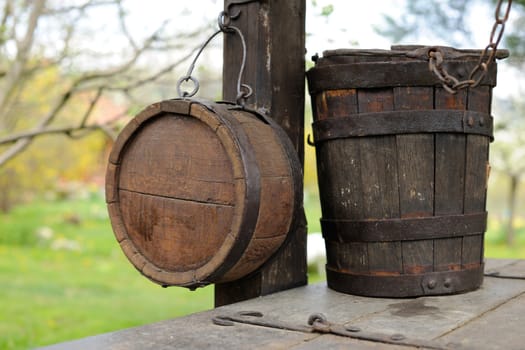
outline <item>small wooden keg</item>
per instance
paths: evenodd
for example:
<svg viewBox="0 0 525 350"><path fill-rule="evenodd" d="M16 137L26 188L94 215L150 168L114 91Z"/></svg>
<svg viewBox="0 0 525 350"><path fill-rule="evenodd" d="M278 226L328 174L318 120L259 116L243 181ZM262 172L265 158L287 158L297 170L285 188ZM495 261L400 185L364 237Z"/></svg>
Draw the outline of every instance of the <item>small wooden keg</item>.
<svg viewBox="0 0 525 350"><path fill-rule="evenodd" d="M479 288L483 279L483 245L487 214L485 210L489 144L492 139L493 119L490 114L492 90L496 83L496 63L492 64L488 73L478 87L459 90L455 95L447 92L434 74L429 71L428 52L431 48L413 47L394 47L390 50L337 50L325 52L312 69L307 73L314 114L313 130L317 156L317 165L322 214L321 224L327 251L327 281L329 287L342 292L369 296L400 297L459 293ZM479 60L480 51L439 48L445 52L447 71L463 81ZM505 57L508 52L498 51L497 58Z"/></svg>
<svg viewBox="0 0 525 350"><path fill-rule="evenodd" d="M295 222L295 213L302 205L302 175L299 161L293 146L282 129L269 118L233 105L181 99L175 99L152 104L136 116L124 129L117 139L110 156L106 180L106 200L114 233L127 258L144 276L164 286L182 286L193 288L211 283L235 280L254 271L279 249Z"/></svg>

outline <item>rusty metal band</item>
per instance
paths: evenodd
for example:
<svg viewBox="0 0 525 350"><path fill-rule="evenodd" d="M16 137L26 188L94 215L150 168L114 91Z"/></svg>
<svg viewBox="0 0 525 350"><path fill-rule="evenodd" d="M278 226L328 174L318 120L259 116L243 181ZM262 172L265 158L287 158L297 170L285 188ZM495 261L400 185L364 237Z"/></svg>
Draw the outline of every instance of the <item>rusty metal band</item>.
<svg viewBox="0 0 525 350"><path fill-rule="evenodd" d="M487 216L487 212L480 213L413 218L403 218L355 221L351 220L343 220L321 219L321 225L324 238L328 241L341 242L376 242L399 241L433 239L457 237L480 234L486 231Z"/></svg>
<svg viewBox="0 0 525 350"><path fill-rule="evenodd" d="M484 265L483 263L473 268L452 271L432 272L420 274L382 275L360 274L355 274L337 271L337 270L328 266L326 267L328 287L337 291L349 294L377 297L405 297L452 294L465 292L477 289L483 283L483 271Z"/></svg>
<svg viewBox="0 0 525 350"><path fill-rule="evenodd" d="M206 279L205 283L213 283L231 269L239 260L242 256L251 240L257 223L259 211L261 187L261 177L254 150L241 124L233 117L225 105L199 100L201 101L195 102L204 106L214 113L220 118L223 125L228 128L235 137L234 141L238 147L245 175L244 180L246 188L242 215L243 219L239 229L243 234L237 236L235 242L223 263L211 274Z"/></svg>
<svg viewBox="0 0 525 350"><path fill-rule="evenodd" d="M376 62L322 65L318 65L307 72L308 86L310 94L313 95L326 90L360 88L388 88L408 86L441 86L441 81L433 74L429 74L428 67L428 62L418 61L412 61L406 62L394 61L392 62ZM473 69L477 62L469 61L458 61L447 62L447 70L456 76L461 80L468 79L469 72ZM496 86L496 64L492 64L480 85Z"/></svg>
<svg viewBox="0 0 525 350"><path fill-rule="evenodd" d="M296 232L304 216L303 201L303 176L302 167L296 150L291 140L288 136L283 128L274 120L270 117L258 111L234 104L228 101L215 102L230 110L239 110L251 113L253 117L270 126L278 139L289 162L290 169L293 180L294 198L294 207L292 211L292 218L290 223L289 230L284 241L281 245L265 263L246 277L255 274L267 264L273 261L273 257L278 255L287 246L289 241L294 237L293 233Z"/></svg>
<svg viewBox="0 0 525 350"><path fill-rule="evenodd" d="M257 112L253 112L255 116L259 115L259 119L263 119L272 127L274 132L279 140L288 160L293 180L294 200L294 207L292 211L292 216L288 232L286 236L285 240L272 256L261 266L262 269L265 265L274 261L274 257L279 255L288 246L289 242L297 236L296 234L305 217L303 205L303 173L301 163L296 149L286 132L276 121L269 117ZM301 281L297 286L302 285Z"/></svg>
<svg viewBox="0 0 525 350"><path fill-rule="evenodd" d="M482 135L493 139L493 119L489 114L473 111L447 110L413 110L409 111L395 111L353 114L346 117L324 119L316 121L312 124L315 143L336 139L355 137L426 133L461 133Z"/></svg>

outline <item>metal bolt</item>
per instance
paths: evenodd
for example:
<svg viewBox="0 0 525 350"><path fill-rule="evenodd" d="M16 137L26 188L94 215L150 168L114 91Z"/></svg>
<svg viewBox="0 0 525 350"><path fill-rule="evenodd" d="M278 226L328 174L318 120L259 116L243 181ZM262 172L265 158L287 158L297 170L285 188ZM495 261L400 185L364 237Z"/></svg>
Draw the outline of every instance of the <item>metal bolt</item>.
<svg viewBox="0 0 525 350"><path fill-rule="evenodd" d="M450 288L452 284L452 280L450 278L446 278L444 281L444 285L446 288Z"/></svg>
<svg viewBox="0 0 525 350"><path fill-rule="evenodd" d="M390 338L391 340L396 341L401 341L405 339L405 336L401 334L393 334Z"/></svg>
<svg viewBox="0 0 525 350"><path fill-rule="evenodd" d="M479 125L482 126L485 124L484 118L482 117L480 117L479 121Z"/></svg>
<svg viewBox="0 0 525 350"><path fill-rule="evenodd" d="M435 288L437 284L436 280L432 279L428 281L427 286L429 289L433 289Z"/></svg>
<svg viewBox="0 0 525 350"><path fill-rule="evenodd" d="M349 331L350 332L360 332L361 330L360 328L356 326L348 325L349 326L344 326L345 330Z"/></svg>
<svg viewBox="0 0 525 350"><path fill-rule="evenodd" d="M473 126L475 122L473 117L469 117L467 123L468 125L472 127Z"/></svg>

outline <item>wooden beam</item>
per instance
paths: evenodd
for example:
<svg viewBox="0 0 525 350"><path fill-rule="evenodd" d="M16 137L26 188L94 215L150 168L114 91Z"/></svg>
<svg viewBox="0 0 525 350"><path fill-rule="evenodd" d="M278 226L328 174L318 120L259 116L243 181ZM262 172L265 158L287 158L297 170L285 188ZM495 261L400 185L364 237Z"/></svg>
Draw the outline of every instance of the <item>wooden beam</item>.
<svg viewBox="0 0 525 350"><path fill-rule="evenodd" d="M247 47L247 59L245 72L242 81L253 88L255 94L247 100L247 107L264 112L279 123L287 133L295 147L304 165L304 104L305 88L304 84L305 54L305 0L261 0L242 4L241 1L225 0L225 10L231 3L241 3L230 6L231 14L236 14L239 10L241 14L230 23L239 28L245 36ZM215 285L215 305L220 306L268 294L306 284L306 220L302 209L296 230L290 233L290 240L266 263L256 273L236 281ZM223 96L224 100L235 101L236 95L236 83L242 56L241 42L237 36L225 34L224 45Z"/></svg>

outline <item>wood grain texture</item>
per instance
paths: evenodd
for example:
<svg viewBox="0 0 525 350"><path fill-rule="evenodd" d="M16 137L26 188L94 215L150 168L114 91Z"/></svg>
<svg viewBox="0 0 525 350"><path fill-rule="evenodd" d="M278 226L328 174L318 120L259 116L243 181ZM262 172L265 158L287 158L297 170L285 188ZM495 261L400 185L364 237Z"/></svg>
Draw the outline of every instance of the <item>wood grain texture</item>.
<svg viewBox="0 0 525 350"><path fill-rule="evenodd" d="M488 181L488 176L490 168L489 159L489 138L476 135L467 135L466 153L467 151L465 178L465 198L464 213L477 212L482 212L486 210L486 197ZM474 266L483 262L484 239L484 232L479 232L478 236L465 237L463 243L462 266ZM482 112L490 114L492 93L489 87L482 86L468 90L468 109Z"/></svg>
<svg viewBox="0 0 525 350"><path fill-rule="evenodd" d="M396 135L388 136L369 137L360 139L361 183L363 195L363 219L377 219L399 217L399 191ZM401 246L399 242L372 242L367 244L369 270L370 274L395 273L402 273ZM363 89L358 91L358 107L359 113L390 111L394 110L394 97L392 89Z"/></svg>
<svg viewBox="0 0 525 350"><path fill-rule="evenodd" d="M128 258L143 275L160 284L195 287L215 282L225 282L248 275L265 262L283 244L292 225L293 212L298 208L296 189L302 182L300 171L289 157L296 154L289 142L284 142L277 127L269 124L247 111L232 111L225 105L177 100L169 100L148 107L134 119L127 131L119 136L118 146L112 151L113 162L108 166L106 191L110 216L116 237Z"/></svg>
<svg viewBox="0 0 525 350"><path fill-rule="evenodd" d="M498 269L499 262L489 259L486 268L502 277L487 277L483 288L466 294L439 297L399 299L381 298L366 298L339 293L327 288L324 282L301 287L195 314L142 326L112 332L51 346L44 350L138 349L169 349L178 348L203 349L217 347L231 349L394 349L438 348L449 349L523 349L523 339L520 335L525 325L525 283L523 279L502 278L508 268ZM294 327L307 326L308 316L314 313L323 313L331 324L341 327L353 327L361 329L356 336L376 335L388 339L394 334L404 335L403 344L391 344L375 340L356 339L320 333L308 333L237 323L229 327L214 324L211 320L218 315L225 316L237 315L250 310L255 310L262 313L262 317L246 319L288 325ZM525 264L510 260L503 263L518 268L523 275ZM428 346L421 345L424 340Z"/></svg>
<svg viewBox="0 0 525 350"><path fill-rule="evenodd" d="M247 100L247 106L268 114L282 127L288 136L302 164L304 151L304 40L305 0L282 1L274 0L264 0L247 4L233 6L234 11L241 11L241 15L231 22L244 33L247 45L247 60L243 81L254 89L254 95ZM232 282L215 284L215 305L219 306L263 295L306 284L306 219L300 202L300 209L294 214L292 228L285 243L264 266L252 275ZM223 93L224 100L235 100L237 93L234 85L230 83L236 80L240 64L241 50L239 39L227 34L224 41ZM283 41L283 33L295 39ZM225 9L231 1L225 0Z"/></svg>
<svg viewBox="0 0 525 350"><path fill-rule="evenodd" d="M376 296L397 296L451 293L474 289L481 283L485 210L488 143L492 135L492 119L490 115L491 84L474 89L464 89L452 95L433 81L434 77L410 58L397 55L388 58L385 50L375 56L372 51L338 50L325 52L307 74L314 111L314 134L317 151L318 176L323 217L322 224L328 255L327 269L330 286L347 293L355 291L367 296L367 286L378 289L369 294ZM393 229L382 235L380 230L388 230L384 223L419 219L401 239ZM468 227L462 220L477 217L475 226ZM460 70L460 64L473 64L466 59L449 66ZM391 295L380 280L382 275L386 284L393 282ZM437 225L433 221L448 224Z"/></svg>
<svg viewBox="0 0 525 350"><path fill-rule="evenodd" d="M396 135L396 140L398 156L400 216L403 218L433 216L434 205L434 134L416 134L414 135ZM422 240L401 242L401 255L403 259L403 273L410 274L418 274L433 271L433 240ZM429 110L433 108L433 87L400 87L394 89L394 105L396 110L406 111L419 110Z"/></svg>
<svg viewBox="0 0 525 350"><path fill-rule="evenodd" d="M466 135L460 134L436 134L435 195L434 215L459 214L463 213L464 203L465 179ZM454 238L436 240L434 244L434 271L457 270L461 268L462 237ZM461 89L457 94L453 95L439 87L435 87L435 109L457 109L462 110L466 109L467 99L467 92Z"/></svg>

